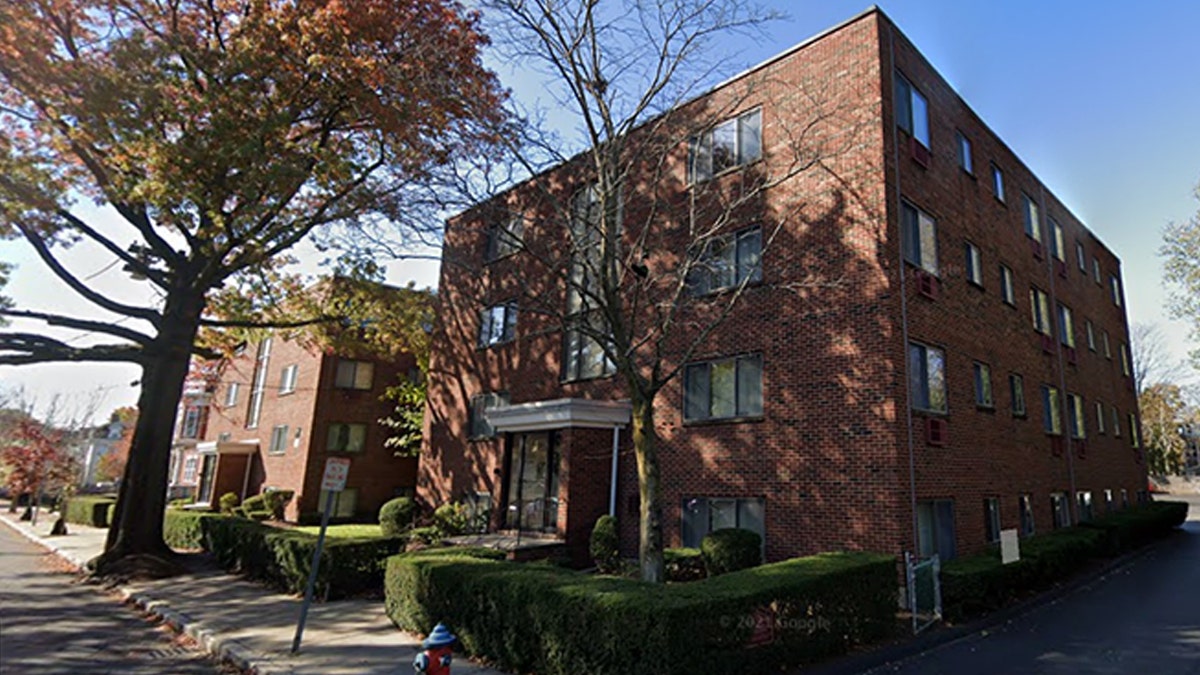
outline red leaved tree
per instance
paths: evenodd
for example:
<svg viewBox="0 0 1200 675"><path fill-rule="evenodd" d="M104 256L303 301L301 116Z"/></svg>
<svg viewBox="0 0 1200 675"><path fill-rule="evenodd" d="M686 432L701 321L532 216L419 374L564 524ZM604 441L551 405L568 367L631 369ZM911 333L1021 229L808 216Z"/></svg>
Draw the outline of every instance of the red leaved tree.
<svg viewBox="0 0 1200 675"><path fill-rule="evenodd" d="M23 418L18 420L0 450L0 463L6 466L6 485L14 499L26 494L34 498L41 492L50 491L71 482L75 472L75 463L63 443L64 435L61 431L55 430L32 418Z"/></svg>

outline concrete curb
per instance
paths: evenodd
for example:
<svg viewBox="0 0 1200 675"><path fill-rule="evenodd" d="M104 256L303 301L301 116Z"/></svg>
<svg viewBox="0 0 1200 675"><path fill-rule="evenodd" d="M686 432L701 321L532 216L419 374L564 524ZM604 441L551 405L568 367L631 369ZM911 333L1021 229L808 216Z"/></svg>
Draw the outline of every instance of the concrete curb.
<svg viewBox="0 0 1200 675"><path fill-rule="evenodd" d="M196 641L204 650L222 661L253 675L282 675L291 672L291 668L285 671L271 668L270 659L251 650L236 640L225 637L184 613L173 609L169 603L120 584L113 589L121 598L124 603L132 605L145 614L162 621L177 633L184 634ZM82 572L86 570L87 559L83 559L72 551L65 551L56 544L53 538L43 537L27 530L6 517L0 516L0 521L28 540L48 550Z"/></svg>

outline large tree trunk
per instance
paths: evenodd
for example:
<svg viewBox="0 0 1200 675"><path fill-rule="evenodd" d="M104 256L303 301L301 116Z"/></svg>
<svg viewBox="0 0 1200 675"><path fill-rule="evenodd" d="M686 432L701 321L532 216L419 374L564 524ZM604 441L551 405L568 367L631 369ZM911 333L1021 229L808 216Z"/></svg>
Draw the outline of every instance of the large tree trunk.
<svg viewBox="0 0 1200 675"><path fill-rule="evenodd" d="M657 443L658 439L654 419L653 397L646 397L636 391L632 398L632 421L633 439L638 471L640 504L639 521L639 557L642 581L659 584L664 581L663 541L660 496L660 473Z"/></svg>
<svg viewBox="0 0 1200 675"><path fill-rule="evenodd" d="M203 297L176 292L167 298L162 327L144 366L138 405L139 413L104 553L91 562L97 575L124 574L129 571L157 575L169 571L169 560L175 555L163 539L163 524L174 423L184 383L188 374L191 354L198 328L199 317L204 305ZM158 563L148 563L147 559L158 559Z"/></svg>

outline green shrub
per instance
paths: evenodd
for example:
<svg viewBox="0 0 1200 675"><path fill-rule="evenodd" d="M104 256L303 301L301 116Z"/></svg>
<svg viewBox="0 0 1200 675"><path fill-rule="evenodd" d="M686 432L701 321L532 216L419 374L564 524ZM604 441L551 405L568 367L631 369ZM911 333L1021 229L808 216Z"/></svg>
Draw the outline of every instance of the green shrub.
<svg viewBox="0 0 1200 675"><path fill-rule="evenodd" d="M240 503L240 499L238 495L232 492L227 492L219 497L219 509L222 514L230 515Z"/></svg>
<svg viewBox="0 0 1200 675"><path fill-rule="evenodd" d="M693 548L664 549L665 576L668 582L686 582L695 581L706 578L706 573L703 558L700 550Z"/></svg>
<svg viewBox="0 0 1200 675"><path fill-rule="evenodd" d="M619 538L617 528L617 519L610 515L603 515L598 518L590 535L589 548L590 555L600 572L610 574L618 570L620 566Z"/></svg>
<svg viewBox="0 0 1200 675"><path fill-rule="evenodd" d="M265 494L259 494L245 499L242 503L241 507L245 512L256 511L268 511Z"/></svg>
<svg viewBox="0 0 1200 675"><path fill-rule="evenodd" d="M62 514L63 518L69 523L85 525L96 527L108 527L110 523L110 507L115 506L115 499L107 496L93 496L77 495L71 497L67 502Z"/></svg>
<svg viewBox="0 0 1200 675"><path fill-rule="evenodd" d="M444 534L441 529L435 526L428 526L426 527L413 528L409 533L410 540L427 546L431 546L439 544L443 538Z"/></svg>
<svg viewBox="0 0 1200 675"><path fill-rule="evenodd" d="M164 539L170 547L183 550L196 550L204 548L204 521L209 519L226 517L211 512L174 509L167 509L164 518Z"/></svg>
<svg viewBox="0 0 1200 675"><path fill-rule="evenodd" d="M894 556L859 553L831 553L766 565L688 584L655 585L616 577L591 575L558 568L470 558L451 549L390 557L385 580L385 606L390 618L403 629L427 633L438 620L453 626L466 652L492 661L508 672L536 672L541 675L633 673L766 672L817 660L890 635L896 625L896 568ZM746 648L757 637L762 646Z"/></svg>
<svg viewBox="0 0 1200 675"><path fill-rule="evenodd" d="M167 504L169 508L181 509L195 502L190 498L180 498L172 500Z"/></svg>
<svg viewBox="0 0 1200 675"><path fill-rule="evenodd" d="M266 510L274 520L284 520L284 511L287 505L294 496L294 490L272 490L263 493L264 505Z"/></svg>
<svg viewBox="0 0 1200 675"><path fill-rule="evenodd" d="M115 518L116 518L116 501L108 505L105 511L105 522L110 526L116 524Z"/></svg>
<svg viewBox="0 0 1200 675"><path fill-rule="evenodd" d="M446 536L455 536L468 532L471 524L469 511L466 505L459 503L447 503L438 507L433 514L434 525Z"/></svg>
<svg viewBox="0 0 1200 675"><path fill-rule="evenodd" d="M411 528L416 514L417 506L413 499L405 497L398 497L384 503L379 510L379 523L384 537L390 537L399 536Z"/></svg>
<svg viewBox="0 0 1200 675"><path fill-rule="evenodd" d="M760 535L749 530L733 528L723 528L710 533L701 542L701 553L706 573L710 577L750 568L762 564L762 540Z"/></svg>

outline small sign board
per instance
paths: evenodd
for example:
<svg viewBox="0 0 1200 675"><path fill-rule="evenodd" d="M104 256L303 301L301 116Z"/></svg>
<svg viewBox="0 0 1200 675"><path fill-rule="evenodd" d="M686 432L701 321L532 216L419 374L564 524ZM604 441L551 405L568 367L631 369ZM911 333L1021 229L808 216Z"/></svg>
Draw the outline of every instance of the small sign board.
<svg viewBox="0 0 1200 675"><path fill-rule="evenodd" d="M1018 529L1005 529L1000 532L1001 554L1002 564L1007 564L1015 562L1020 559Z"/></svg>
<svg viewBox="0 0 1200 675"><path fill-rule="evenodd" d="M350 463L350 458L331 457L326 460L321 489L324 491L335 492L339 492L345 489Z"/></svg>

